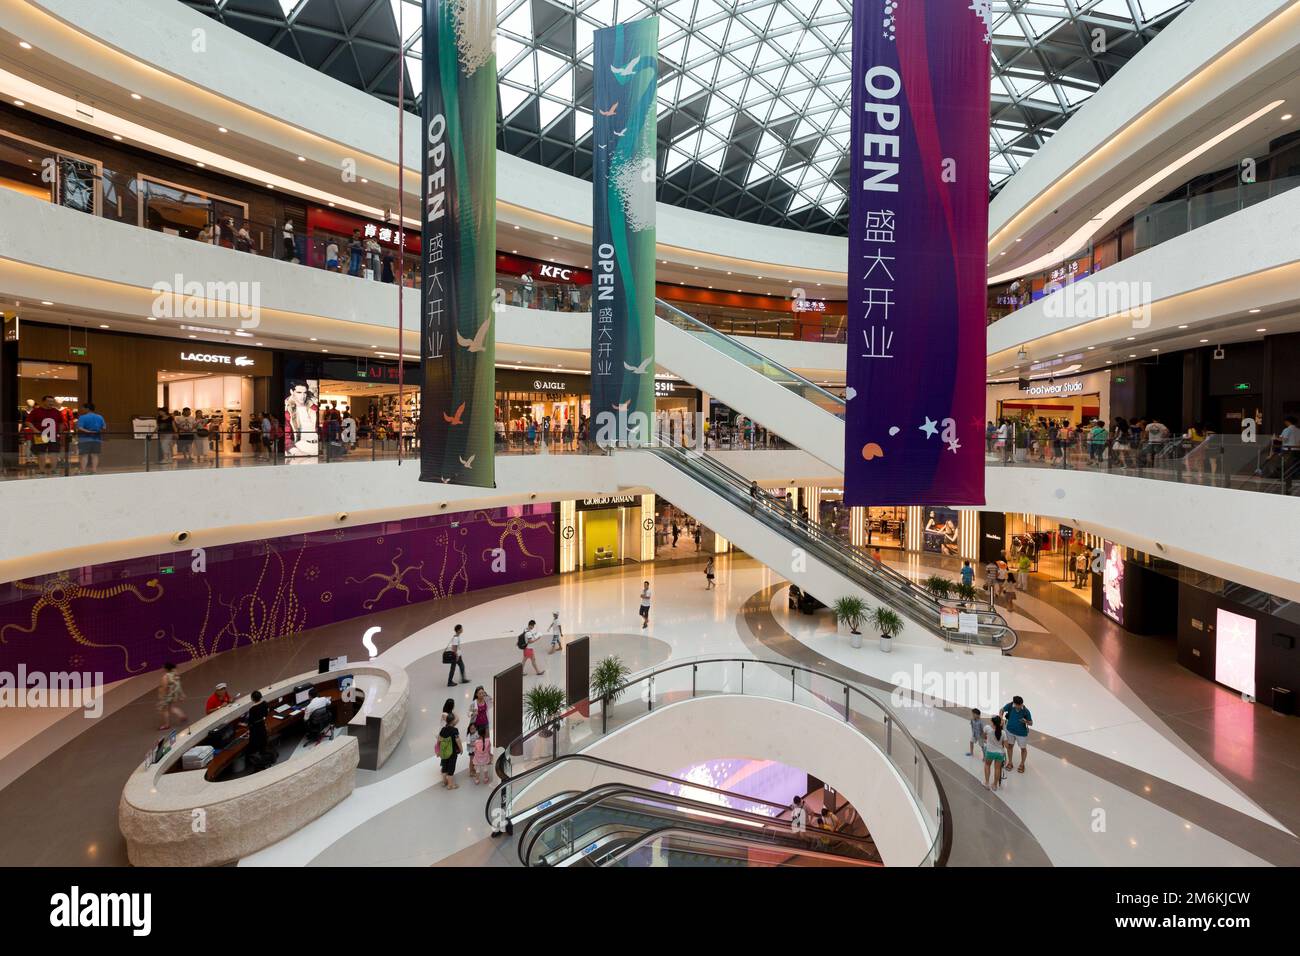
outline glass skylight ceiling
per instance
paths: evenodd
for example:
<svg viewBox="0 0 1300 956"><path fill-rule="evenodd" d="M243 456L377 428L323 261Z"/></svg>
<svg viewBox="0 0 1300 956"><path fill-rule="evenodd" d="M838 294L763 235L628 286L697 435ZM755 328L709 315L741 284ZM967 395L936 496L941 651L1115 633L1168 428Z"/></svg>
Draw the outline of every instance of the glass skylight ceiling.
<svg viewBox="0 0 1300 956"><path fill-rule="evenodd" d="M501 149L583 178L591 178L591 34L599 27L656 15L660 16L659 199L668 203L767 224L838 234L847 231L849 25L851 0L512 0L497 0ZM994 0L993 74L990 132L990 187L995 193L1080 105L1193 0ZM406 56L407 101L414 110L420 93L420 5L418 0L180 0L297 60L395 104L399 48Z"/></svg>

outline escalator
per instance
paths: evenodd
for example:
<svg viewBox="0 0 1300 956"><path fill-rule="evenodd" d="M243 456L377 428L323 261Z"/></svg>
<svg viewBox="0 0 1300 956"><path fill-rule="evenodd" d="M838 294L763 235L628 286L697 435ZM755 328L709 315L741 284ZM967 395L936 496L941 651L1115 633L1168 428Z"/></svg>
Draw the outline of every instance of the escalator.
<svg viewBox="0 0 1300 956"><path fill-rule="evenodd" d="M977 616L978 633L966 634L941 626L941 612L957 610L959 601L940 600L902 574L874 559L863 549L851 545L822 529L817 523L792 512L762 492L753 493L750 482L709 455L678 445L661 436L655 444L616 452L634 459L625 479L628 485L646 483L692 514L708 516L709 524L758 560L795 581L827 605L856 590L897 611L943 641L983 646L1010 652L1019 638L998 610L980 602L971 602L962 609Z"/></svg>
<svg viewBox="0 0 1300 956"><path fill-rule="evenodd" d="M866 837L811 828L803 833L793 833L787 820L624 783L605 784L555 802L533 816L519 836L517 847L520 862L529 867L561 866L882 866L873 842Z"/></svg>
<svg viewBox="0 0 1300 956"><path fill-rule="evenodd" d="M711 395L804 450L840 473L844 470L844 400L767 357L740 340L720 332L666 302L656 299L656 364L706 390Z"/></svg>

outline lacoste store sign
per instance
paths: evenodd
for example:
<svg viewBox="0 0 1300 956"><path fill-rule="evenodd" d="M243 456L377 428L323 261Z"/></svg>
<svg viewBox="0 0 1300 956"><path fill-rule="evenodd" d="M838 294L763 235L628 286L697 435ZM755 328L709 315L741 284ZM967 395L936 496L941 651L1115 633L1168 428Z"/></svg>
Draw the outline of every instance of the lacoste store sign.
<svg viewBox="0 0 1300 956"><path fill-rule="evenodd" d="M180 354L180 359L185 362L215 365L230 365L238 367L251 367L256 363L253 359L243 355L233 356L211 353L183 351Z"/></svg>

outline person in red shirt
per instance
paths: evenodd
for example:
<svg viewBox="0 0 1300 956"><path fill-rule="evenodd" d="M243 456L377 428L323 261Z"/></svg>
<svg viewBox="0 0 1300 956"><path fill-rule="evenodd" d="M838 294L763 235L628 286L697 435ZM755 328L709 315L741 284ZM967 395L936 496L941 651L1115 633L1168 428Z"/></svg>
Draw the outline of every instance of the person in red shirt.
<svg viewBox="0 0 1300 956"><path fill-rule="evenodd" d="M214 691L207 700L205 709L205 713L209 714L223 706L233 703L233 699L228 690L225 682L220 682L216 686Z"/></svg>
<svg viewBox="0 0 1300 956"><path fill-rule="evenodd" d="M33 409L27 416L27 424L32 430L32 447L42 473L52 473L59 455L61 432L65 425L61 411L50 394L42 397L42 404Z"/></svg>

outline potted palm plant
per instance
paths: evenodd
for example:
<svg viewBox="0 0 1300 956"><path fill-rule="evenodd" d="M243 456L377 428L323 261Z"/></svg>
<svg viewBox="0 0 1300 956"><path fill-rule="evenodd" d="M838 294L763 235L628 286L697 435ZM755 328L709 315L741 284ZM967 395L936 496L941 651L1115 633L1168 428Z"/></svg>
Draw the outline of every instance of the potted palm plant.
<svg viewBox="0 0 1300 956"><path fill-rule="evenodd" d="M965 606L972 604L977 600L977 592L974 585L962 582L957 584L955 590L956 595L961 602Z"/></svg>
<svg viewBox="0 0 1300 956"><path fill-rule="evenodd" d="M902 617L890 608L879 606L870 613L870 622L879 633L879 646L881 651L887 653L892 651L892 639L902 630L903 624Z"/></svg>
<svg viewBox="0 0 1300 956"><path fill-rule="evenodd" d="M530 729L541 728L541 737L552 736L554 724L565 705L565 693L561 687L542 684L529 689L524 696L524 713Z"/></svg>
<svg viewBox="0 0 1300 956"><path fill-rule="evenodd" d="M848 627L850 631L850 642L852 647L860 648L862 643L860 628L866 619L867 609L865 602L858 596L845 596L838 599L833 606L833 612L838 623Z"/></svg>
<svg viewBox="0 0 1300 956"><path fill-rule="evenodd" d="M593 669L589 681L589 696L592 701L603 701L602 706L606 708L613 705L626 691L626 682L631 670L619 656L611 655L600 660Z"/></svg>
<svg viewBox="0 0 1300 956"><path fill-rule="evenodd" d="M946 599L951 595L953 588L953 582L939 575L933 575L926 579L923 585L934 597L941 599Z"/></svg>

